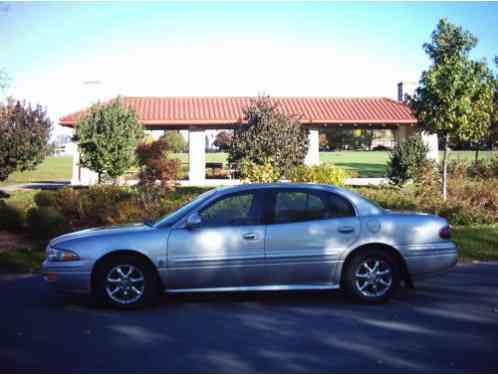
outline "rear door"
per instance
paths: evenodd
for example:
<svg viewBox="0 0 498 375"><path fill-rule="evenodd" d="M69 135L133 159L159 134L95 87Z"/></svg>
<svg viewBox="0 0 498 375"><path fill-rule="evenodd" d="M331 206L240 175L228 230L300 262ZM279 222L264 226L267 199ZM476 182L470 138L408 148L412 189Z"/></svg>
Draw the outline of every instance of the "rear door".
<svg viewBox="0 0 498 375"><path fill-rule="evenodd" d="M334 282L333 278L341 253L346 249L358 238L360 230L360 224L352 204L345 198L337 194L317 189L280 189L269 192L267 204L269 208L266 244L267 268L270 282L277 285L308 284L329 284Z"/></svg>

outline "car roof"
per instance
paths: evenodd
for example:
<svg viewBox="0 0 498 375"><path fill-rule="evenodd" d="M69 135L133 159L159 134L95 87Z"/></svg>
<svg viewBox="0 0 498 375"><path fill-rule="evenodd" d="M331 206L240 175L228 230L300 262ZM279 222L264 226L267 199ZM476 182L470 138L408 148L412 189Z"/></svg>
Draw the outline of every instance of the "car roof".
<svg viewBox="0 0 498 375"><path fill-rule="evenodd" d="M280 189L284 188L305 189L313 189L336 190L345 190L340 188L333 185L324 184L308 183L296 183L288 182L282 181L284 182L268 183L253 183L236 185L220 187L215 190L224 193L235 192L247 190L262 189Z"/></svg>

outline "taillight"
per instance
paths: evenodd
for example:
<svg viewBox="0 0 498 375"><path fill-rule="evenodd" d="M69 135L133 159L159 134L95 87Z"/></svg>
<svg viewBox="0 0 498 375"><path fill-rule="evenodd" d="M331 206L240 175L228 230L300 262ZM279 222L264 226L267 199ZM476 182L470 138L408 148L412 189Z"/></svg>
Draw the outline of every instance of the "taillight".
<svg viewBox="0 0 498 375"><path fill-rule="evenodd" d="M450 239L451 237L450 229L449 226L446 226L440 229L439 234L440 238L445 239Z"/></svg>

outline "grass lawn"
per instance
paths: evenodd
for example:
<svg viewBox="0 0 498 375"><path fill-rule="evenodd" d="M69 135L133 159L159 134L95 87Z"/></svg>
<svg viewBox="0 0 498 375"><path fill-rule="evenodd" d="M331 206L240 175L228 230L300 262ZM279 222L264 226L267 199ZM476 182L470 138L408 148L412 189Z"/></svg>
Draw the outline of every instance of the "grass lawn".
<svg viewBox="0 0 498 375"><path fill-rule="evenodd" d="M360 177L381 177L386 175L386 166L389 156L389 152L377 151L341 151L339 152L320 152L320 158L321 162L330 162L347 169L357 172ZM35 182L71 180L72 171L72 156L62 156L60 157L49 157L33 171L19 172L11 174L7 180L0 183L0 187L9 185ZM474 157L474 151L455 151L450 154L450 159L463 159L472 160ZM206 153L206 162L226 162L227 157L227 153ZM188 154L184 153L172 154L172 157L179 159L184 163L188 163ZM480 158L486 158L491 156L493 152L485 151L480 153Z"/></svg>
<svg viewBox="0 0 498 375"><path fill-rule="evenodd" d="M465 226L452 228L452 237L459 249L459 255L462 260L498 260L498 226Z"/></svg>
<svg viewBox="0 0 498 375"><path fill-rule="evenodd" d="M339 151L337 152L320 152L320 161L324 163L328 162L358 173L360 177L382 177L386 175L387 163L389 159L389 153L385 151ZM470 160L474 159L474 151L454 151L450 153L450 160L461 159ZM226 162L227 157L227 153L206 153L206 162ZM184 163L188 163L188 154L183 153L181 154L172 154L172 157L179 159ZM493 154L489 151L480 151L480 159L488 158ZM440 159L444 154L440 152Z"/></svg>
<svg viewBox="0 0 498 375"><path fill-rule="evenodd" d="M72 156L62 156L58 157L49 157L43 162L33 171L17 172L11 174L7 180L0 182L0 186L20 184L34 182L42 182L53 181L70 180L72 173Z"/></svg>

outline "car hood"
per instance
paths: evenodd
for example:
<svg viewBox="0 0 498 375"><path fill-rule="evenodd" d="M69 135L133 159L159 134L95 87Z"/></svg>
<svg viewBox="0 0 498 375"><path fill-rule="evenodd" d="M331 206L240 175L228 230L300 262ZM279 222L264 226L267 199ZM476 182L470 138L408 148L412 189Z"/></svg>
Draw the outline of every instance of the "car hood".
<svg viewBox="0 0 498 375"><path fill-rule="evenodd" d="M149 226L145 225L141 223L137 223L133 224L115 225L113 226L99 227L82 230L65 234L55 238L50 241L49 246L56 246L63 242L80 239L91 237L107 236L110 235L124 234L136 232L152 230L153 228Z"/></svg>

